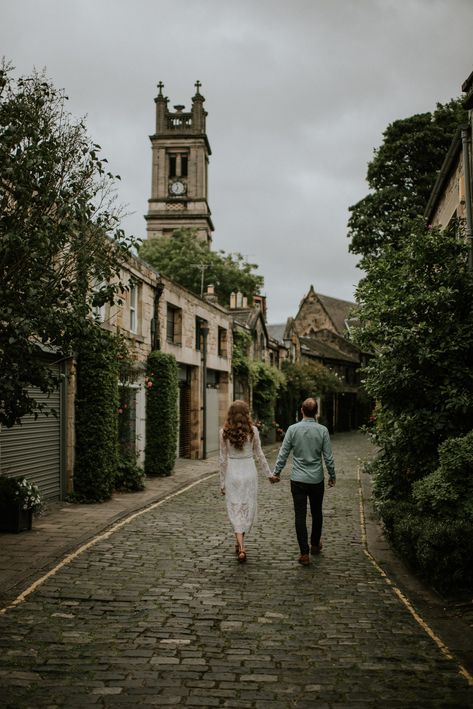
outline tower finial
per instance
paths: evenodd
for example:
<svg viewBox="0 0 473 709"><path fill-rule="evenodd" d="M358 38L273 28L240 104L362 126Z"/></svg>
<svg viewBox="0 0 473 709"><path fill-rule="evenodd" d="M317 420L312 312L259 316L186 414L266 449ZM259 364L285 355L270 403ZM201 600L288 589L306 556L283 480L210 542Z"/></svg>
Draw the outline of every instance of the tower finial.
<svg viewBox="0 0 473 709"><path fill-rule="evenodd" d="M164 85L162 81L159 81L159 82L157 86L159 90L159 96L163 96L162 90L164 87Z"/></svg>
<svg viewBox="0 0 473 709"><path fill-rule="evenodd" d="M197 80L195 84L196 91L196 95L200 95L200 91L199 90L202 85L200 81Z"/></svg>

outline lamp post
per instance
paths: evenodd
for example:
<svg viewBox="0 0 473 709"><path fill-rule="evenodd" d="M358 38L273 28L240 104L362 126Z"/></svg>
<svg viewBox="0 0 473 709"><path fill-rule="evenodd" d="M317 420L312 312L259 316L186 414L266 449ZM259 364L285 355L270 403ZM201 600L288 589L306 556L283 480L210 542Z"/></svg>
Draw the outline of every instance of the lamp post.
<svg viewBox="0 0 473 709"><path fill-rule="evenodd" d="M207 404L207 339L209 330L208 323L203 320L200 325L200 331L202 338L201 346L202 346L201 356L202 370L202 410L203 414L202 423L202 458L205 460L207 456L206 433L207 434L206 418Z"/></svg>

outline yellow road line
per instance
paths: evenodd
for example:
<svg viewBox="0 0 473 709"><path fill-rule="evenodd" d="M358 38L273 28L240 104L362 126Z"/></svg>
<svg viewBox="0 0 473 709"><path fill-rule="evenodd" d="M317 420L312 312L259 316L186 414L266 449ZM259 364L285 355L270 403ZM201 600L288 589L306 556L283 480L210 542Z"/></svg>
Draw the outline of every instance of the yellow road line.
<svg viewBox="0 0 473 709"><path fill-rule="evenodd" d="M99 542L108 538L117 531L138 517L151 511L173 498L187 491L193 487L215 476L218 473L214 473L194 482L154 503L130 515L124 519L114 524L105 532L98 535L84 544L73 552L64 557L59 563L44 575L35 581L13 601L7 606L0 609L0 615L4 614L9 610L17 606L26 600L26 598L46 581L84 552Z"/></svg>
<svg viewBox="0 0 473 709"><path fill-rule="evenodd" d="M473 677L464 666L460 664L449 649L424 620L415 609L407 598L382 569L368 550L366 528L366 523L364 511L364 501L361 481L360 464L357 471L359 498L359 505L362 543L364 552L374 567L394 593L407 609L415 620L424 631L434 642L443 655L449 660L454 661L457 665L459 669L459 673L466 679L469 684L473 686Z"/></svg>

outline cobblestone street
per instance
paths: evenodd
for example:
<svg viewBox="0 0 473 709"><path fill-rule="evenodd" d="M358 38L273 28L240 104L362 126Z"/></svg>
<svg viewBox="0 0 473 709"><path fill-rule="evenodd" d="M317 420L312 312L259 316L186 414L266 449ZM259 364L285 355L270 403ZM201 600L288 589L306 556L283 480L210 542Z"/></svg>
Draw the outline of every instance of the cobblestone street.
<svg viewBox="0 0 473 709"><path fill-rule="evenodd" d="M21 604L0 616L0 692L3 707L137 706L142 705L261 708L316 707L472 707L473 689L459 671L458 664L445 656L407 610L364 553L360 523L357 463L371 453L369 442L359 434L339 434L333 440L338 479L336 487L325 493L324 552L305 568L297 564L298 550L295 537L287 467L280 485L271 486L260 476L258 520L247 542L248 562L239 566L235 559L233 539L216 475L188 489L135 519L67 564Z"/></svg>

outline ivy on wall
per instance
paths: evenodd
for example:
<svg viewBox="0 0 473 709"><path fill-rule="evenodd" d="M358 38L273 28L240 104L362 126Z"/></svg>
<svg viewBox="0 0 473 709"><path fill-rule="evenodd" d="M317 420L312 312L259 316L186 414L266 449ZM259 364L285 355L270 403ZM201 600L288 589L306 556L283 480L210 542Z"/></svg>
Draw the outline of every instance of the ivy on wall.
<svg viewBox="0 0 473 709"><path fill-rule="evenodd" d="M172 355L158 351L154 351L148 356L145 381L146 389L146 436L145 459L145 474L150 475L171 475L176 459L178 416L177 406L178 390L178 373L176 360Z"/></svg>
<svg viewBox="0 0 473 709"><path fill-rule="evenodd" d="M263 425L263 433L272 427L275 416L275 412L276 398L279 390L285 382L285 378L281 371L275 367L260 361L250 363L250 374L253 391L253 411L255 418Z"/></svg>
<svg viewBox="0 0 473 709"><path fill-rule="evenodd" d="M74 497L80 501L99 502L110 498L113 491L118 462L118 436L117 425L119 361L123 345L120 338L91 323L78 345L76 411L76 449L74 479Z"/></svg>

